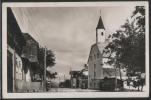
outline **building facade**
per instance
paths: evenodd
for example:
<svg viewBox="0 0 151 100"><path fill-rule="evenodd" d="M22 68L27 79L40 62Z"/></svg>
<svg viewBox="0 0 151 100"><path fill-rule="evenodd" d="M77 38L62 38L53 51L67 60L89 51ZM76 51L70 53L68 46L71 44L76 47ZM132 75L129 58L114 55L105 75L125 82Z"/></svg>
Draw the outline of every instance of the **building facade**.
<svg viewBox="0 0 151 100"><path fill-rule="evenodd" d="M26 43L26 42L22 33L18 25L14 15L11 9L12 8L7 8L7 87L8 85L7 90L9 92L18 92L18 90L22 89L24 84L23 82L24 78L23 68L23 64L22 60L21 55L23 48L23 47Z"/></svg>
<svg viewBox="0 0 151 100"><path fill-rule="evenodd" d="M23 35L26 41L26 45L23 48L21 57L22 57L24 62L24 66L26 69L26 82L28 85L28 90L39 90L40 87L42 87L42 79L39 73L40 69L39 61L38 60L38 56L39 44L30 34L26 33L23 34Z"/></svg>
<svg viewBox="0 0 151 100"><path fill-rule="evenodd" d="M104 63L109 59L107 54L104 54L104 48L108 45L109 41L107 38L107 34L102 20L101 16L100 16L98 24L96 28L96 43L91 46L91 48L87 64L88 64L88 88L93 89L100 89L100 81L105 78L110 78L115 77L115 74L118 74L119 75L118 71L112 66L107 65L109 64Z"/></svg>
<svg viewBox="0 0 151 100"><path fill-rule="evenodd" d="M37 62L38 64L38 54L39 44L32 36L27 33L24 33L23 35L26 41L26 44L23 48L22 57L29 59L30 62Z"/></svg>
<svg viewBox="0 0 151 100"><path fill-rule="evenodd" d="M70 80L70 82L71 86L70 84L71 88L79 88L79 79L80 71L70 71L69 75L70 74L71 75Z"/></svg>
<svg viewBox="0 0 151 100"><path fill-rule="evenodd" d="M86 89L88 88L88 68L85 68L81 70L80 73L78 80L79 78L79 88Z"/></svg>
<svg viewBox="0 0 151 100"><path fill-rule="evenodd" d="M35 70L35 67L39 67L38 64L38 46L39 48L38 42L35 41L30 35L26 33L22 33L20 28L15 17L13 12L11 8L7 8L7 87L8 85L7 90L9 92L27 92L36 88L37 90L40 86L40 83L33 83L33 79Z"/></svg>

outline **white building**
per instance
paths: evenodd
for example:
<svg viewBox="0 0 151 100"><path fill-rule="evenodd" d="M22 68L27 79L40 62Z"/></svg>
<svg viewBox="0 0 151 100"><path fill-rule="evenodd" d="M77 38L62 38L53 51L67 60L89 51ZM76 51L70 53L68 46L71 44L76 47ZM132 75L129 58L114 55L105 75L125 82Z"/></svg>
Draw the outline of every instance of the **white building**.
<svg viewBox="0 0 151 100"><path fill-rule="evenodd" d="M103 26L103 22L101 16L100 16L98 24L96 28L96 43L91 46L91 48L87 64L88 64L88 88L93 89L99 89L100 87L100 80L105 78L106 77L110 78L115 77L115 74L117 74L117 76L119 76L119 72L117 69L117 72L116 72L114 67L112 66L110 66L104 62L108 60L107 54L106 56L103 52L103 51L106 46L107 46L108 42L107 38L106 38L107 36L104 25Z"/></svg>

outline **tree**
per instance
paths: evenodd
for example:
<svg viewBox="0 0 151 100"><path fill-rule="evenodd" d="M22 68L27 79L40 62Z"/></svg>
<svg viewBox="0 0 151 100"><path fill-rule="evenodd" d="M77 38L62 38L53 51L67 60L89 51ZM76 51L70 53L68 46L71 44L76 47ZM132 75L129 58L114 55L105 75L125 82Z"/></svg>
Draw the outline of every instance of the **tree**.
<svg viewBox="0 0 151 100"><path fill-rule="evenodd" d="M52 73L48 71L47 70L46 75L47 77L51 79L55 79L57 76L57 72L54 72Z"/></svg>
<svg viewBox="0 0 151 100"><path fill-rule="evenodd" d="M51 50L47 50L46 62L46 66L49 67L51 67L55 65L55 55L54 54Z"/></svg>
<svg viewBox="0 0 151 100"><path fill-rule="evenodd" d="M109 64L113 64L117 67L123 67L127 68L128 73L130 71L132 72L130 73L135 73L137 71L145 72L145 10L144 6L136 6L135 10L132 15L130 20L126 20L126 23L120 27L122 28L116 31L116 32L112 34L112 42L109 43L106 47L105 53L110 53L110 59L108 62Z"/></svg>
<svg viewBox="0 0 151 100"><path fill-rule="evenodd" d="M54 53L50 50L47 50L46 53L47 57L46 55L46 67L51 67L55 65L55 57ZM43 74L44 72L44 58L45 48L41 47L39 49L38 57L40 68L40 73ZM48 73L48 72L47 71L47 73Z"/></svg>

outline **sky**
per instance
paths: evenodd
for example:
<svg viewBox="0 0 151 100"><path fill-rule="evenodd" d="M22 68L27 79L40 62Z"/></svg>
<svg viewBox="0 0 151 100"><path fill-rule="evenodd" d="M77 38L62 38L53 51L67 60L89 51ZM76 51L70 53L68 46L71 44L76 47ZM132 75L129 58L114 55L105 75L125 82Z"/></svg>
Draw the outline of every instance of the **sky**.
<svg viewBox="0 0 151 100"><path fill-rule="evenodd" d="M84 68L84 64L87 63L88 58L91 46L95 43L96 39L96 27L98 23L99 18L101 15L106 31L107 35L112 33L119 29L121 25L125 22L127 18L129 18L132 13L134 9L134 7L130 6L113 6L115 7L109 6L109 7L105 6L107 7L18 7L12 8L18 23L23 33L29 33L35 40L39 42L39 45L44 47L45 46L49 49L50 49L54 52L56 59L56 65L51 68L46 69L53 72L54 71L58 72L59 76L61 77L70 78L69 73L70 70L80 70Z"/></svg>

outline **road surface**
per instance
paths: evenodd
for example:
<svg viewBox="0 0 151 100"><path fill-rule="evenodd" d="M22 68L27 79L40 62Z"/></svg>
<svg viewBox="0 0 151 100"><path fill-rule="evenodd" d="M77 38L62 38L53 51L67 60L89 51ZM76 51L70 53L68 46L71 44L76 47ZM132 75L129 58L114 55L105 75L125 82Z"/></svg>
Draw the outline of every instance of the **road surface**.
<svg viewBox="0 0 151 100"><path fill-rule="evenodd" d="M51 92L99 92L100 90L85 89L73 88L52 88L48 91Z"/></svg>

